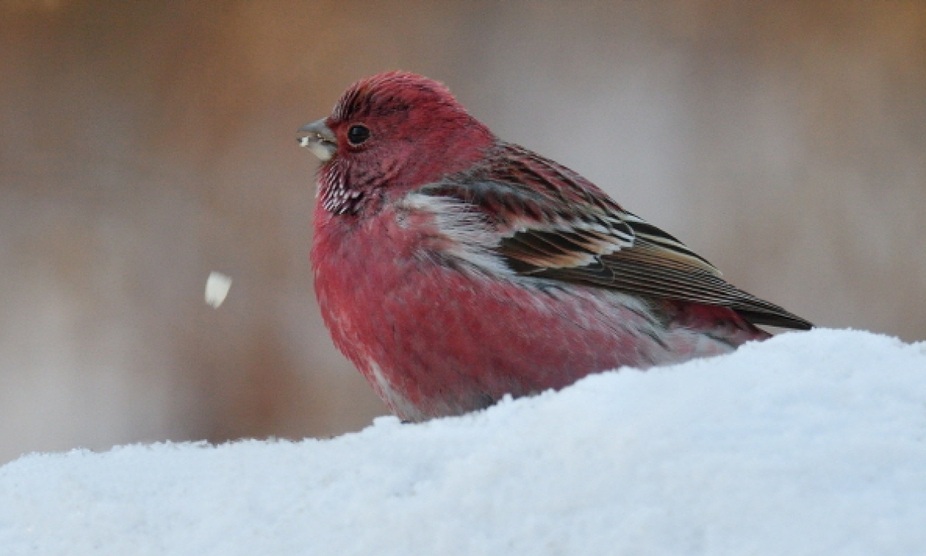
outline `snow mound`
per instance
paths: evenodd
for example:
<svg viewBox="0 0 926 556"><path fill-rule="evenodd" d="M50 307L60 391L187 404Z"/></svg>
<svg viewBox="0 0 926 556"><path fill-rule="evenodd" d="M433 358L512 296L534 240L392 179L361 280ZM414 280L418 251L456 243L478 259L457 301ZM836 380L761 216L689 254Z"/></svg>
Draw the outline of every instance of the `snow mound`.
<svg viewBox="0 0 926 556"><path fill-rule="evenodd" d="M246 441L223 445L169 444L124 446L105 453L32 454L0 467L0 554L188 554L192 555L271 554L790 554L923 554L926 544L926 343L908 344L872 333L818 329L811 332L782 334L766 342L746 345L731 355L640 372L630 369L590 377L563 391L503 403L477 414L408 426L384 417L363 431L328 440Z"/></svg>

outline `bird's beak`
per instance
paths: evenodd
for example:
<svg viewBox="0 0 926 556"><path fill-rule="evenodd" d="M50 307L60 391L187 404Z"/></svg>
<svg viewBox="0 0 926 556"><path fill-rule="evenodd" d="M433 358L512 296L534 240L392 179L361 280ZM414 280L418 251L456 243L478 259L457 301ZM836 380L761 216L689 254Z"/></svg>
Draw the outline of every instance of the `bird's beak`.
<svg viewBox="0 0 926 556"><path fill-rule="evenodd" d="M321 119L299 128L297 140L302 147L306 147L317 157L323 162L330 160L336 153L337 149L337 143L336 136L325 123L325 119Z"/></svg>

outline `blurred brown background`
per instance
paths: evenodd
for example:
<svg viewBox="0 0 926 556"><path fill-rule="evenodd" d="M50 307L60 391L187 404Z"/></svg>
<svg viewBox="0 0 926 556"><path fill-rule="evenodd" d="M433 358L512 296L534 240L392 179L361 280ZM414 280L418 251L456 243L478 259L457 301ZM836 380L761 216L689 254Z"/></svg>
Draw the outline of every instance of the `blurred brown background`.
<svg viewBox="0 0 926 556"><path fill-rule="evenodd" d="M96 448L137 441L333 435L362 427L384 409L330 342L315 308L308 257L315 160L295 143L295 128L328 112L342 90L355 79L386 69L410 69L445 81L467 107L500 135L564 162L602 186L630 209L677 235L718 265L732 282L825 326L865 328L919 341L926 333L926 2L524 2L107 2L0 0L0 463L27 451ZM202 303L205 278L214 269L234 277L229 299L216 311Z"/></svg>

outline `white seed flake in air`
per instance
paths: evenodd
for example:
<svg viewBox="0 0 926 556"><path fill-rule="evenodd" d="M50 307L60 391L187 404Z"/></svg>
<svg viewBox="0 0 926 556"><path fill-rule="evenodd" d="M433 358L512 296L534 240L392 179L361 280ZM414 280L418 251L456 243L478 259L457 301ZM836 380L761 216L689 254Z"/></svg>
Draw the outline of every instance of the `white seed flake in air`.
<svg viewBox="0 0 926 556"><path fill-rule="evenodd" d="M205 295L205 302L212 307L217 309L224 301L229 291L232 281L230 277L218 272L211 272L206 282Z"/></svg>

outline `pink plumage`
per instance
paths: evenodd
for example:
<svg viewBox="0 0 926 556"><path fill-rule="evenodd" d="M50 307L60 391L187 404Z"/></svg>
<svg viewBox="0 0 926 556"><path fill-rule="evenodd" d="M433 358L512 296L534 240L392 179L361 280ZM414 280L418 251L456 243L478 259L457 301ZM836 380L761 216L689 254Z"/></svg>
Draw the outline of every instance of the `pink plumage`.
<svg viewBox="0 0 926 556"><path fill-rule="evenodd" d="M311 258L320 310L338 348L353 362L392 411L407 421L458 414L486 407L508 394L516 397L565 386L591 373L627 366L642 368L728 352L745 342L769 337L755 323L807 330L811 323L728 284L711 264L670 235L625 210L581 175L522 147L502 141L463 108L444 85L413 73L391 72L358 81L344 93L330 116L301 128L301 143L321 159Z"/></svg>

